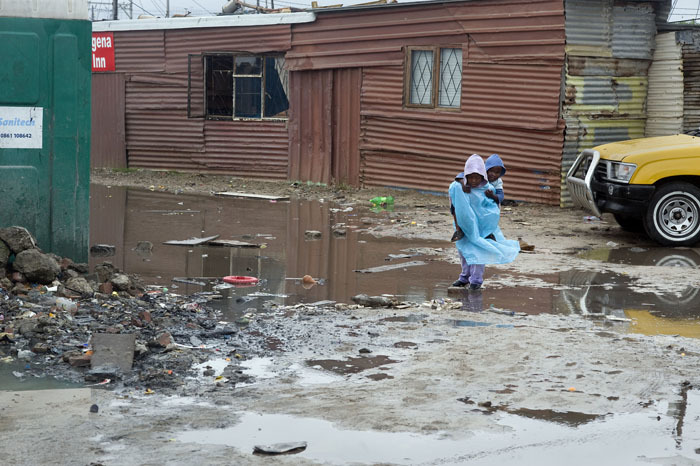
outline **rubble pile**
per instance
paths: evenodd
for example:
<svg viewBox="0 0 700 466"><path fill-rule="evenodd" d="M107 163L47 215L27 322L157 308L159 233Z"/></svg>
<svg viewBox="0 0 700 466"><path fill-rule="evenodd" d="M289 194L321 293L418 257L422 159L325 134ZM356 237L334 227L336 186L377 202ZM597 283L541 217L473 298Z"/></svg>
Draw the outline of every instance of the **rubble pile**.
<svg viewBox="0 0 700 466"><path fill-rule="evenodd" d="M195 375L194 365L207 361L213 355L240 357L241 349L256 346L249 335L241 335L238 328L218 321L216 312L206 305L212 297L205 294L185 297L170 293L165 288L144 286L137 277L123 273L108 262L98 265L91 274L87 265L74 263L69 259L42 252L29 232L21 227L0 228L0 362L21 361L25 369L15 372L16 377L42 376L47 375L70 381L110 384L114 386L138 386L146 388L178 389L188 376ZM235 386L235 378L230 381Z"/></svg>

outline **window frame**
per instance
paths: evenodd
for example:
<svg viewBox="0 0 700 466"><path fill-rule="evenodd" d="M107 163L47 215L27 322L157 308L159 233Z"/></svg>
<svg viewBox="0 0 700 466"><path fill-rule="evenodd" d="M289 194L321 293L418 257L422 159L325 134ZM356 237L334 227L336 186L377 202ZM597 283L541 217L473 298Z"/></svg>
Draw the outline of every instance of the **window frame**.
<svg viewBox="0 0 700 466"><path fill-rule="evenodd" d="M234 51L232 52L205 52L201 53L202 66L203 108L203 118L207 120L224 121L289 121L289 115L282 117L277 116L265 117L265 103L267 90L265 86L267 74L267 67L266 63L268 58L272 58L276 60L280 58L285 59L285 53L256 53L241 51ZM230 90L232 108L231 115L215 115L209 113L208 82L209 73L208 64L211 57L224 57L231 58L233 66L231 73L231 77L232 81ZM260 117L246 117L236 116L236 78L243 77L260 78ZM260 74L248 75L235 74L237 57L253 57L261 60L261 69ZM288 101L289 99L288 76L287 76L287 87L284 89ZM283 87L284 85L282 78L280 77Z"/></svg>
<svg viewBox="0 0 700 466"><path fill-rule="evenodd" d="M421 46L405 46L404 73L403 106L406 108L416 110L447 111L450 112L460 112L462 101L462 83L464 71L464 57L463 44L447 44L443 45ZM440 72L441 74L440 65L441 51L444 49L459 49L462 54L462 67L460 74L460 93L459 106L455 107L439 106ZM431 93L431 104L416 104L410 102L412 78L412 53L415 51L431 51L433 55L432 86Z"/></svg>

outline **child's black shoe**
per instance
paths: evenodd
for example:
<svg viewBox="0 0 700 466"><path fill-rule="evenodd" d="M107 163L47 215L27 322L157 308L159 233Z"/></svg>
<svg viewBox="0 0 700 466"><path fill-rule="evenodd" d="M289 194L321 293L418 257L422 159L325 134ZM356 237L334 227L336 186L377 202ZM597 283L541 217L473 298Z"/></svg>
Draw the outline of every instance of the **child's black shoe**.
<svg viewBox="0 0 700 466"><path fill-rule="evenodd" d="M452 236L451 241L451 242L455 242L461 239L465 236L462 230L461 229L457 229Z"/></svg>
<svg viewBox="0 0 700 466"><path fill-rule="evenodd" d="M476 290L480 289L482 285L478 283L472 283L469 285L469 289L472 290Z"/></svg>

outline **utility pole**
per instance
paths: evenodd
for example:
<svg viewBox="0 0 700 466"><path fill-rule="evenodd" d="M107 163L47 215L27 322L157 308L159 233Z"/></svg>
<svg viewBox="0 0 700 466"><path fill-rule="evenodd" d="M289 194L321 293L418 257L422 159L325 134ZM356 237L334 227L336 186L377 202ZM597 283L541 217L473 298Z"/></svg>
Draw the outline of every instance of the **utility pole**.
<svg viewBox="0 0 700 466"><path fill-rule="evenodd" d="M170 15L170 0L166 0L166 17L167 19Z"/></svg>
<svg viewBox="0 0 700 466"><path fill-rule="evenodd" d="M114 20L118 20L118 0L112 0L112 19Z"/></svg>

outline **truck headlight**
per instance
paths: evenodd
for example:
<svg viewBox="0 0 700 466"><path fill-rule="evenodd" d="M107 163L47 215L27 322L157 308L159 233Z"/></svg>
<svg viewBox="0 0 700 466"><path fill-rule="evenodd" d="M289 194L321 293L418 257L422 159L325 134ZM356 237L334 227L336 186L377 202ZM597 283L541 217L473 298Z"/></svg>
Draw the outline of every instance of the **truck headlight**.
<svg viewBox="0 0 700 466"><path fill-rule="evenodd" d="M626 163L612 162L610 165L608 174L610 181L622 182L623 183L628 183L632 176L636 168L635 164Z"/></svg>

